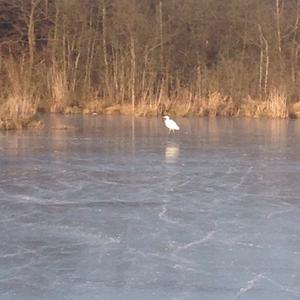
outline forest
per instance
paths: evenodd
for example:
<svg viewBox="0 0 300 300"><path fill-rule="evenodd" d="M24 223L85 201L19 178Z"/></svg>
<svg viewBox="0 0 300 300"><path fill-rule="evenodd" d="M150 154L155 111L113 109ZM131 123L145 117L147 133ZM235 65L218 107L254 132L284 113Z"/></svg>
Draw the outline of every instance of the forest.
<svg viewBox="0 0 300 300"><path fill-rule="evenodd" d="M37 112L132 114L146 116L167 113L184 116L230 116L283 118L300 116L300 0L107 0L0 0L0 127L7 129L26 126L34 120Z"/></svg>

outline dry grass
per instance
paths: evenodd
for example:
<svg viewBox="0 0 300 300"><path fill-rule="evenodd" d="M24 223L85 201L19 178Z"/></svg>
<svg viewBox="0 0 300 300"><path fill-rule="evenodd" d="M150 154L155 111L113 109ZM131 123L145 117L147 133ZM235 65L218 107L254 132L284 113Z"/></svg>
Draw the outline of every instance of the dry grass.
<svg viewBox="0 0 300 300"><path fill-rule="evenodd" d="M92 113L112 115L115 114L129 115L144 116L152 116L157 115L158 111L159 111L159 107L158 103L138 103L133 112L131 103L116 104L112 104L103 100L92 100L86 104L82 110L82 113L87 114L92 114Z"/></svg>
<svg viewBox="0 0 300 300"><path fill-rule="evenodd" d="M31 99L21 95L15 95L9 97L5 103L0 107L1 114L0 115L0 128L8 130L11 129L20 129L24 127L34 126L39 125L35 117L36 113L37 105L37 101Z"/></svg>
<svg viewBox="0 0 300 300"><path fill-rule="evenodd" d="M207 98L208 99L201 100L200 110L200 114L202 115L215 117L216 116L233 116L237 110L235 106L231 97L225 96L218 92L210 92Z"/></svg>
<svg viewBox="0 0 300 300"><path fill-rule="evenodd" d="M181 116L203 116L216 117L216 116L261 118L265 117L270 118L275 118L300 117L300 102L287 105L287 95L281 90L273 89L265 100L254 99L249 96L245 98L239 103L235 103L232 98L217 92L212 92L208 93L207 97L200 97L195 95L188 90L184 90L173 96L165 96L155 100L148 99L137 103L133 111L131 103L116 104L90 95L91 101L83 102L86 103L83 107L75 106L68 106L70 97L64 76L54 68L51 79L49 83L52 96L52 99L47 111L54 112L62 112L68 114L74 114L79 113L90 114L94 113L101 114L115 114L145 116L155 116L163 114L167 114ZM15 64L7 70L9 81L9 88L4 101L0 107L0 128L5 129L16 129L30 126L30 124L39 125L38 121L34 117L36 113L39 101L34 95L26 76Z"/></svg>
<svg viewBox="0 0 300 300"><path fill-rule="evenodd" d="M180 98L178 95L173 101L169 98L164 98L159 101L157 101L138 103L133 111L130 103L116 104L107 103L103 100L94 100L88 103L83 110L83 113L90 113L117 114L143 116L153 116L163 114L169 114L179 116L208 116L212 117L221 116L231 117L233 116L259 118L265 117L270 118L287 118L289 113L286 94L277 90L273 90L270 94L267 99L263 101L254 99L249 96L243 100L240 104L235 103L231 97L225 96L218 92L210 92L206 98L195 99L191 94L185 94L186 98ZM297 110L300 116L300 103ZM296 104L293 109L296 110ZM180 96L185 96L181 94Z"/></svg>
<svg viewBox="0 0 300 300"><path fill-rule="evenodd" d="M69 91L66 76L55 64L52 68L50 76L49 85L49 90L51 91L51 95L50 108L49 107L50 112L60 113L63 112L66 107L68 107L69 97Z"/></svg>
<svg viewBox="0 0 300 300"><path fill-rule="evenodd" d="M94 100L87 102L88 103L84 106L83 111L84 114L97 113L103 113L105 108L107 105L103 100L97 99L95 100Z"/></svg>
<svg viewBox="0 0 300 300"><path fill-rule="evenodd" d="M300 101L293 103L289 105L289 115L294 118L300 118Z"/></svg>
<svg viewBox="0 0 300 300"><path fill-rule="evenodd" d="M35 116L37 111L39 100L34 94L34 92L31 86L31 81L25 69L22 61L19 65L11 60L5 66L7 74L8 82L8 92L6 95L5 99L0 107L0 129L17 129L25 127L33 126L37 126L38 123Z"/></svg>
<svg viewBox="0 0 300 300"><path fill-rule="evenodd" d="M218 116L232 116L236 114L237 108L233 101L231 97L224 96L218 92L210 92L206 98L194 96L192 93L187 93L185 98L178 98L173 101L169 99L165 99L163 103L165 109L165 113L180 116L209 116L213 117Z"/></svg>
<svg viewBox="0 0 300 300"><path fill-rule="evenodd" d="M287 103L287 97L286 92L275 89L273 89L267 99L267 109L268 115L272 118L287 118L289 115Z"/></svg>
<svg viewBox="0 0 300 300"><path fill-rule="evenodd" d="M137 105L135 109L134 114L137 116L144 116L142 117L151 116L155 116L159 113L160 109L160 106L158 102L153 102L155 101L148 103L142 103ZM128 113L129 112L129 108L127 108ZM132 109L131 107L131 111L132 113Z"/></svg>
<svg viewBox="0 0 300 300"><path fill-rule="evenodd" d="M285 93L281 91L274 89L267 98L267 99L263 101L259 100L254 100L249 96L245 99L243 101L238 113L238 116L252 117L257 118L267 117L268 118L286 118L289 116L289 112L287 102L287 97Z"/></svg>

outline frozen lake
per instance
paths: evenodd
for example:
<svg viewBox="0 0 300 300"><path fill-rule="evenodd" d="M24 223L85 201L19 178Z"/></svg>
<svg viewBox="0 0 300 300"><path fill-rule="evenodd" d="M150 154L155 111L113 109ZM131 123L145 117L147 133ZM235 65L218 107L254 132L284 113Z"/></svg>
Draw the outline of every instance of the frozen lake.
<svg viewBox="0 0 300 300"><path fill-rule="evenodd" d="M116 300L170 300L217 300L238 299L281 300L300 299L300 121L217 119L176 119L182 130L174 135L168 136L161 119L145 118L86 116L52 116L48 121L51 130L42 130L0 133L0 300ZM66 124L70 129L62 129Z"/></svg>

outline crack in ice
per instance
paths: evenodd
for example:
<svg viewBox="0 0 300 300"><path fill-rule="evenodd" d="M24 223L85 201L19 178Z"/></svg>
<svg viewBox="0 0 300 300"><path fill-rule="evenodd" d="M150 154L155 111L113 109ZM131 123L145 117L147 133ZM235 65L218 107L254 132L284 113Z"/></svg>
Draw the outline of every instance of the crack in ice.
<svg viewBox="0 0 300 300"><path fill-rule="evenodd" d="M177 250L175 251L177 252L184 251L182 250L187 250L187 249L196 245L202 244L206 242L212 238L212 237L216 232L215 230L213 231L208 232L206 236L199 240L188 243L182 246L179 246Z"/></svg>

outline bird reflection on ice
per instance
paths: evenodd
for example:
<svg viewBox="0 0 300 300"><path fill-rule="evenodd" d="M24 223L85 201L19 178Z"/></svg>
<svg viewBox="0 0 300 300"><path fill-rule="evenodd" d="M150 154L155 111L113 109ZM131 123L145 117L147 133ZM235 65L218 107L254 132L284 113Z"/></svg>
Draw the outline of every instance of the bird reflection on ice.
<svg viewBox="0 0 300 300"><path fill-rule="evenodd" d="M165 152L165 159L166 163L176 163L178 159L179 149L179 148L178 144L174 143L169 143L166 145Z"/></svg>

